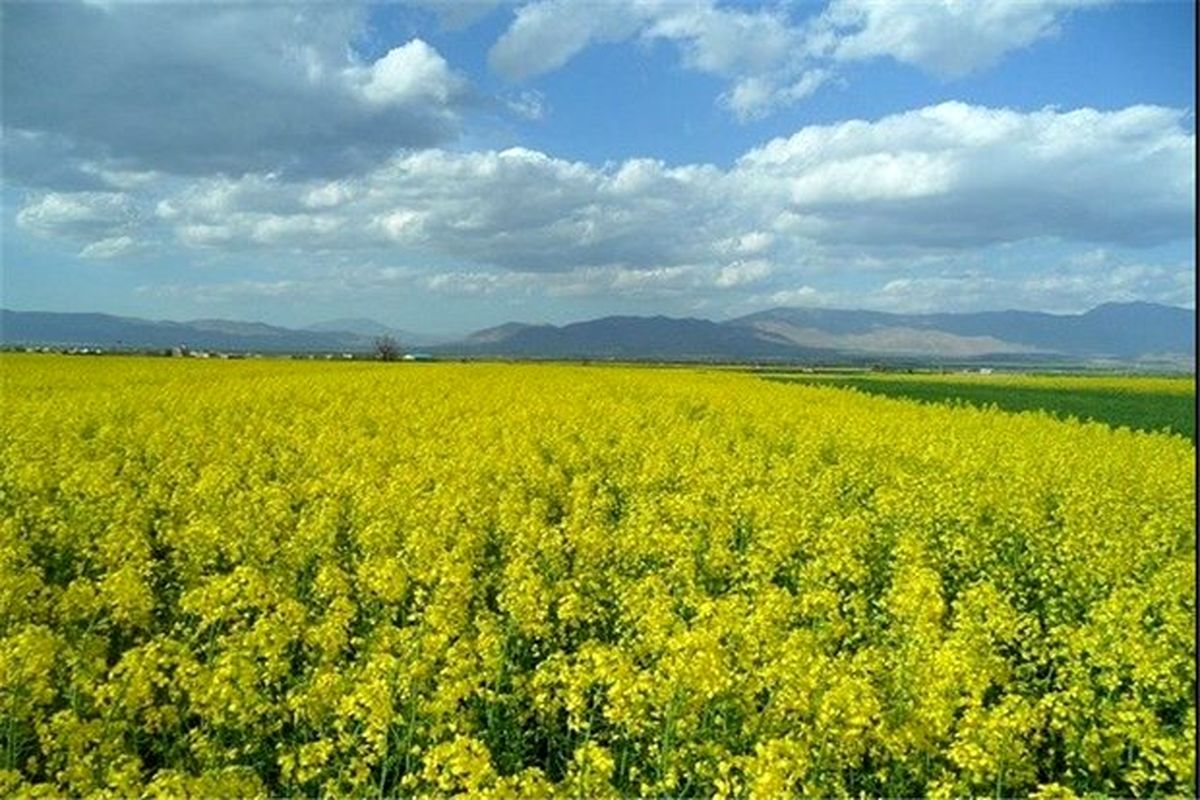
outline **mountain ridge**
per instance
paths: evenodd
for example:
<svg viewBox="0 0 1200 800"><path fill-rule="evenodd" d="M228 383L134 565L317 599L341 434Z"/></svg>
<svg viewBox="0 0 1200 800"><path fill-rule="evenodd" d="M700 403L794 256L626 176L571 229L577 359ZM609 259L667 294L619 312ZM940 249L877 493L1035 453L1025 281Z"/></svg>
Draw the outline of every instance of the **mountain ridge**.
<svg viewBox="0 0 1200 800"><path fill-rule="evenodd" d="M1011 353L1057 353L1065 355L1129 359L1156 353L1178 353L1185 356L1195 356L1195 310L1134 300L1128 303L1104 303L1077 315L1020 310L910 314L842 309L791 307L769 309L729 320L729 324L762 328L770 324L775 332L799 344L811 343L797 330L807 326L844 337L895 329L931 330L957 338L959 346L975 344L972 355L987 355L1003 351ZM932 354L916 347L912 355ZM855 349L842 341L840 349Z"/></svg>
<svg viewBox="0 0 1200 800"><path fill-rule="evenodd" d="M376 335L366 330L388 330L406 347L420 347L443 357L501 357L525 359L620 359L633 360L829 362L880 359L954 360L1012 359L1034 363L1062 359L1076 362L1102 360L1133 363L1158 359L1195 368L1195 310L1140 301L1128 303L1106 303L1076 315L1019 310L906 314L866 310L801 307L772 308L721 321L690 317L615 315L557 325L510 322L476 331L458 340L435 342L364 319L333 320L300 328L286 328L259 322L207 319L180 322L92 313L31 312L0 309L0 343L7 345L91 346L124 349L168 348L185 345L189 348L270 353L299 352L372 352ZM359 332L331 329L355 322Z"/></svg>
<svg viewBox="0 0 1200 800"><path fill-rule="evenodd" d="M417 332L388 325L373 319L362 317L351 317L326 320L303 326L299 329L312 332L352 334L365 337L391 336L400 342L402 346L423 346L453 341L455 337L441 336Z"/></svg>

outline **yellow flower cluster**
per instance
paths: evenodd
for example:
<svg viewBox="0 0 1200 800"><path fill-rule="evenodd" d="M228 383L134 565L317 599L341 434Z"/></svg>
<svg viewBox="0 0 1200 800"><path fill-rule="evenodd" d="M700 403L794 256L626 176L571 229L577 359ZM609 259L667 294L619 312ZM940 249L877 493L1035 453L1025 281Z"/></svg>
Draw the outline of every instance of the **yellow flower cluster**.
<svg viewBox="0 0 1200 800"><path fill-rule="evenodd" d="M896 383L967 385L1029 389L1095 392L1100 391L1113 395L1144 395L1195 396L1196 385L1192 378L1172 375L1128 375L1104 373L1078 374L1034 374L1005 372L993 373L963 372L878 372L849 370L818 372L765 372L768 377L831 382L841 379L864 380L879 380Z"/></svg>
<svg viewBox="0 0 1200 800"><path fill-rule="evenodd" d="M1195 795L1195 449L1188 439L995 410L921 405L819 387L776 385L734 372L564 366L85 360L5 356L0 445L0 794L157 796L422 795L463 792L494 797L648 795L1123 795Z"/></svg>

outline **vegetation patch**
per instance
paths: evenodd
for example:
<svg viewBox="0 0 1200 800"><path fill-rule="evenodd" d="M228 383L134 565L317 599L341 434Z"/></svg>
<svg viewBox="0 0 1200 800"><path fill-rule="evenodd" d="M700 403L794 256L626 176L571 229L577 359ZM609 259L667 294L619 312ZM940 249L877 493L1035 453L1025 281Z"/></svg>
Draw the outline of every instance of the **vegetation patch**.
<svg viewBox="0 0 1200 800"><path fill-rule="evenodd" d="M781 373L767 376L772 380L791 381L851 388L868 393L935 403L955 402L981 406L993 406L1011 412L1044 411L1057 417L1097 421L1113 426L1149 431L1166 431L1194 439L1196 427L1195 382L1189 378L1000 375L904 375L857 373L814 374Z"/></svg>
<svg viewBox="0 0 1200 800"><path fill-rule="evenodd" d="M1195 796L1195 446L1187 439L984 408L903 402L820 386L783 386L734 372L520 365L294 362L4 356L0 451L0 794L18 796L663 796Z"/></svg>

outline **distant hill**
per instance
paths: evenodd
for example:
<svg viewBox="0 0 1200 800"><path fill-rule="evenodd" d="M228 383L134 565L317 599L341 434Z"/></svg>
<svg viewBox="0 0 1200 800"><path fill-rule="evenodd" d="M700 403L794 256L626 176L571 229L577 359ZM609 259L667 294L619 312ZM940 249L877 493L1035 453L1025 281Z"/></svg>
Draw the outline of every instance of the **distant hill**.
<svg viewBox="0 0 1200 800"><path fill-rule="evenodd" d="M393 330L388 326L375 320L364 318L340 318L315 323L305 326L302 330L321 332L348 332L370 336L391 334Z"/></svg>
<svg viewBox="0 0 1200 800"><path fill-rule="evenodd" d="M1137 302L1105 304L1081 314L1006 311L973 313L899 314L872 311L807 308L776 308L721 322L691 318L614 316L556 326L514 322L478 331L457 342L439 343L364 319L334 320L299 330L257 323L222 320L156 321L107 315L0 311L0 341L7 345L91 346L138 349L183 346L200 349L258 352L371 352L376 336L389 332L406 348L419 347L446 357L482 357L710 361L769 361L862 363L877 360L954 362L1081 363L1101 361L1195 369L1195 310Z"/></svg>
<svg viewBox="0 0 1200 800"><path fill-rule="evenodd" d="M925 314L894 314L885 312L815 308L775 308L719 323L700 319L617 316L559 326L510 323L481 331L440 349L445 353L546 358L632 358L674 360L734 360L857 361L881 359L968 360L1000 360L1030 363L1106 360L1125 362L1156 360L1175 367L1195 364L1195 310L1138 302L1105 304L1080 315L1019 311Z"/></svg>
<svg viewBox="0 0 1200 800"><path fill-rule="evenodd" d="M77 346L136 349L169 348L183 345L196 350L216 350L242 352L369 352L373 346L373 338L356 334L294 330L264 324L219 320L199 320L191 322L156 321L92 313L65 313L0 310L0 341L7 345Z"/></svg>
<svg viewBox="0 0 1200 800"><path fill-rule="evenodd" d="M474 345L483 345L506 341L524 329L534 328L538 326L515 322L512 322L474 332L467 337L464 343Z"/></svg>
<svg viewBox="0 0 1200 800"><path fill-rule="evenodd" d="M305 326L302 330L331 333L350 333L372 338L389 334L406 347L431 345L450 341L450 337L432 335L391 327L375 320L367 318L340 318L315 323Z"/></svg>
<svg viewBox="0 0 1200 800"><path fill-rule="evenodd" d="M777 308L732 320L728 324L771 333L801 346L832 347L842 351L921 356L965 356L1051 354L1088 358L1134 360L1155 357L1195 358L1195 310L1142 302L1105 304L1078 315L1017 311L907 315L837 309Z"/></svg>
<svg viewBox="0 0 1200 800"><path fill-rule="evenodd" d="M476 333L460 343L444 346L444 350L540 358L604 358L666 360L676 359L705 360L768 358L793 358L815 354L811 348L800 348L756 331L699 319L663 317L612 316L563 326L508 324Z"/></svg>

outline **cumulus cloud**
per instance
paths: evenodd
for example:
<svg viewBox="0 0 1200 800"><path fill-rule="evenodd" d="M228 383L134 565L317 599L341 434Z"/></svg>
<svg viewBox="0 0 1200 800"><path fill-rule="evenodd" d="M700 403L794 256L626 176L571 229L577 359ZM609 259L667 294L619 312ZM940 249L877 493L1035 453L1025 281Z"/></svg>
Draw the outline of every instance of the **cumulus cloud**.
<svg viewBox="0 0 1200 800"><path fill-rule="evenodd" d="M813 28L810 43L838 61L862 60L886 56L946 78L956 78L992 65L1008 52L1025 47L1058 31L1062 15L1073 10L1101 5L1105 0L977 0L967 3L947 0L901 3L884 0L833 0Z"/></svg>
<svg viewBox="0 0 1200 800"><path fill-rule="evenodd" d="M549 112L549 105L543 93L535 90L526 89L503 99L505 106L516 115L529 121L537 121L546 117Z"/></svg>
<svg viewBox="0 0 1200 800"><path fill-rule="evenodd" d="M65 193L53 192L45 193L31 200L17 213L16 220L18 226L35 233L75 240L95 240L134 224L136 211L129 197L120 192L82 191Z"/></svg>
<svg viewBox="0 0 1200 800"><path fill-rule="evenodd" d="M464 92L465 81L454 73L436 50L419 38L395 48L370 65L347 67L345 73L367 102L380 107L394 106L403 107L426 103L434 107L445 107Z"/></svg>
<svg viewBox="0 0 1200 800"><path fill-rule="evenodd" d="M771 9L752 10L721 8L709 0L674 2L670 0L617 0L588 6L587 13L580 13L578 4L563 0L535 0L516 9L512 23L493 46L488 57L492 68L510 80L523 80L558 69L589 46L638 38L647 41L669 41L678 47L683 64L688 68L724 77L769 73L791 58L802 35L782 11Z"/></svg>
<svg viewBox="0 0 1200 800"><path fill-rule="evenodd" d="M720 100L742 120L764 115L769 108L794 102L811 93L828 77L824 70L798 68L795 59L803 41L803 31L790 23L784 12L773 9L750 10L721 8L709 0L676 3L669 0L617 0L588 6L587 13L579 13L579 5L565 0L537 0L519 7L510 26L490 49L489 60L492 69L511 80L526 80L557 69L590 46L638 38L644 42L666 41L675 45L686 68L731 79L735 84Z"/></svg>
<svg viewBox="0 0 1200 800"><path fill-rule="evenodd" d="M684 66L714 75L730 76L767 73L790 58L797 41L796 31L781 11L766 9L752 11L722 8L712 4L698 2L662 6L657 9L650 24L640 34L647 39L661 39L674 42L679 46Z"/></svg>
<svg viewBox="0 0 1200 800"><path fill-rule="evenodd" d="M616 0L589 6L587 13L579 13L578 4L562 0L534 0L516 9L512 23L493 46L488 59L493 69L510 80L526 80L557 69L591 45L630 40L673 42L686 68L730 79L731 85L718 100L741 121L759 118L804 99L836 77L836 67L841 63L887 57L946 78L957 78L995 63L1005 54L1057 33L1064 15L1073 10L1102 4L1103 0L1007 0L896 2L889 0L834 0L821 12L806 19L793 19L782 6L751 9L737 5L723 6L715 0Z"/></svg>
<svg viewBox="0 0 1200 800"><path fill-rule="evenodd" d="M65 240L82 247L78 254L86 259L108 259L131 254L140 248L140 244L131 233L139 227L140 212L130 195L116 191L78 191L74 192L46 192L31 198L16 214L15 221L19 227L41 237Z"/></svg>
<svg viewBox="0 0 1200 800"><path fill-rule="evenodd" d="M1079 313L1107 302L1148 301L1186 307L1195 307L1195 269L1191 263L1152 264L1115 258L1106 258L1103 269L1069 259L1044 263L1045 269L1035 274L996 274L990 270L942 268L929 274L883 274L852 289L828 280L821 289L807 283L782 283L782 288L749 293L734 304L734 315L772 307L789 306L868 309L904 313L939 313L951 309L957 311L982 311L1008 308L1033 309L1058 313Z"/></svg>
<svg viewBox="0 0 1200 800"><path fill-rule="evenodd" d="M416 38L368 64L354 56L349 45L364 27L364 14L357 6L316 4L95 4L58 2L5 4L2 13L5 148L19 151L17 171L8 175L48 188L54 176L36 174L55 149L71 157L128 169L152 169L181 175L278 171L296 174L329 174L369 166L399 148L432 146L454 137L468 93L466 83L431 46ZM64 189L69 181L61 175L53 182Z"/></svg>
<svg viewBox="0 0 1200 800"><path fill-rule="evenodd" d="M81 257L91 259L110 259L128 255L138 248L138 243L129 235L120 235L98 240L87 245L78 253Z"/></svg>
<svg viewBox="0 0 1200 800"><path fill-rule="evenodd" d="M716 277L715 285L722 288L727 288L755 283L767 277L773 271L773 266L769 261L761 259L752 259L744 261L736 261L721 268Z"/></svg>
<svg viewBox="0 0 1200 800"><path fill-rule="evenodd" d="M594 298L623 301L628 309L683 309L688 313L716 309L732 317L771 307L786 306L869 309L905 313L928 313L1024 308L1076 314L1106 302L1143 300L1187 307L1195 307L1195 270L1191 263L1155 264L1109 256L1100 270L1070 258L1044 264L1052 269L1039 274L1003 275L984 270L941 269L922 275L887 273L856 282L853 290L831 276L805 278L785 269L764 279L729 287L719 284L720 270L694 264L639 270L616 267L587 268L563 273L539 274L490 269L436 270L410 265L402 267L345 266L314 270L293 278L150 284L137 287L138 294L203 304L274 300L326 303L335 298L355 302L367 297L404 296L425 293L438 297L485 301L489 306L513 304L540 309L547 298L567 301Z"/></svg>
<svg viewBox="0 0 1200 800"><path fill-rule="evenodd" d="M723 291L735 286L751 285L769 273L769 268L760 269L757 273L737 276L737 266L717 268L710 265L677 265L638 269L611 265L583 268L561 273L538 274L484 270L461 270L431 273L422 277L418 283L434 293L453 296L498 295L520 295L560 297L619 296L626 299L659 300L684 298L694 300L713 290Z"/></svg>
<svg viewBox="0 0 1200 800"><path fill-rule="evenodd" d="M1036 275L998 276L979 271L953 274L893 278L860 299L860 303L868 307L917 313L942 311L946 309L979 310L994 308L998 297L1011 307L1032 308L1069 313L1084 311L1102 303L1141 300L1188 306L1194 305L1195 276L1194 267L1182 265L1163 266L1138 263L1115 263L1102 270L1074 267L1065 263L1052 272Z"/></svg>
<svg viewBox="0 0 1200 800"><path fill-rule="evenodd" d="M401 155L351 183L293 182L265 175L200 181L158 204L157 213L188 244L230 247L292 244L309 248L408 248L523 272L551 272L603 265L626 265L638 268L710 259L711 242L741 233L726 201L728 176L712 166L669 167L657 161L635 160L606 168L554 158L534 150L515 149L467 153L432 150ZM335 198L339 201L314 207L313 197ZM663 225L664 214L675 217L671 225Z"/></svg>
<svg viewBox="0 0 1200 800"><path fill-rule="evenodd" d="M809 127L751 149L726 170L703 164L673 166L648 158L596 165L521 148L459 153L440 149L400 153L368 172L334 180L267 173L193 180L157 196L154 185L124 192L49 193L35 198L18 214L18 223L30 230L98 241L126 235L141 239L172 239L185 247L223 253L251 250L303 252L307 259L376 253L402 255L410 262L466 264L425 287L442 292L463 286L470 293L517 289L525 280L555 291L671 292L737 290L774 284L779 291L796 289L781 283L796 270L882 271L900 264L921 271L984 248L1035 242L1091 243L1089 247L1140 247L1187 240L1193 235L1195 142L1184 111L1141 105L1115 111L1046 109L1030 112L947 103L880 118Z"/></svg>
<svg viewBox="0 0 1200 800"><path fill-rule="evenodd" d="M608 2L590 5L582 14L579 5L568 0L539 0L519 7L511 24L490 50L488 58L491 68L511 80L524 80L559 68L590 45L606 42L621 41L632 37L649 16L636 3Z"/></svg>
<svg viewBox="0 0 1200 800"><path fill-rule="evenodd" d="M948 103L879 119L808 127L750 150L726 171L710 165L671 166L647 158L600 166L556 158L528 149L463 153L435 150L400 155L360 177L335 181L293 181L272 174L198 181L158 203L155 215L187 245L231 248L273 246L315 249L406 248L522 272L556 272L607 265L641 269L702 263L724 271L726 285L769 262L790 262L847 249L869 258L873 252L903 257L1040 238L1140 246L1190 236L1194 193L1194 135L1186 130L1184 111L1141 105L1117 111L1046 109L1029 113Z"/></svg>
<svg viewBox="0 0 1200 800"><path fill-rule="evenodd" d="M952 102L869 121L855 121L806 128L789 137L777 139L742 156L732 172L778 203L777 226L830 243L841 242L861 245L901 243L917 247L958 247L1048 237L1068 240L1144 244L1190 236L1195 180L1194 134L1185 129L1186 112L1155 106L1135 106L1117 111L1045 109L1028 113Z"/></svg>
<svg viewBox="0 0 1200 800"><path fill-rule="evenodd" d="M752 297L749 302L749 307L809 306L828 306L836 295L832 295L820 291L808 284L794 287L776 290L768 295L761 297Z"/></svg>
<svg viewBox="0 0 1200 800"><path fill-rule="evenodd" d="M729 109L739 120L744 121L761 118L779 108L791 105L807 97L833 78L833 73L826 69L817 68L807 70L794 77L785 74L781 80L779 76L766 77L755 75L738 80L733 87L718 98L719 102Z"/></svg>

